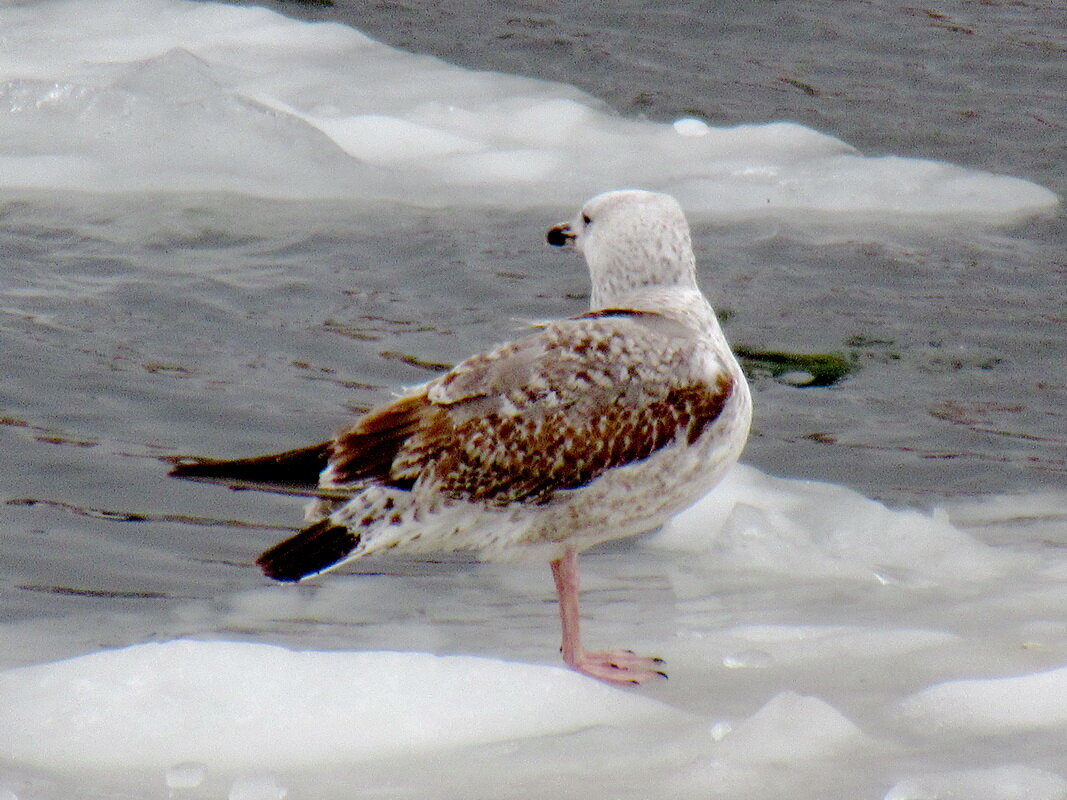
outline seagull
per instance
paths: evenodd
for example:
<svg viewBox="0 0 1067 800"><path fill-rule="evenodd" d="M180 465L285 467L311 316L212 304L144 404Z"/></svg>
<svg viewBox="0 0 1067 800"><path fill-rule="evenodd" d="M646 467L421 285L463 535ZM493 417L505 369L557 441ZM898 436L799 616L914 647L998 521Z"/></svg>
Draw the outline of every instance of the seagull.
<svg viewBox="0 0 1067 800"><path fill-rule="evenodd" d="M604 542L649 532L708 492L738 458L747 439L751 417L751 391L711 307L698 286L689 227L678 201L667 195L637 189L605 192L587 201L574 219L549 228L546 243L583 254L591 277L591 310L578 316L536 324L526 335L471 357L435 379L406 391L366 414L331 440L284 453L241 460L175 458L172 476L239 485L310 485L318 495L309 526L263 553L256 563L269 578L291 583L332 570L348 561L388 550L417 555L470 549L486 560L533 554L549 561L558 597L564 663L578 672L614 684L638 684L664 676L661 659L639 656L629 650L586 651L580 633L578 553Z"/></svg>

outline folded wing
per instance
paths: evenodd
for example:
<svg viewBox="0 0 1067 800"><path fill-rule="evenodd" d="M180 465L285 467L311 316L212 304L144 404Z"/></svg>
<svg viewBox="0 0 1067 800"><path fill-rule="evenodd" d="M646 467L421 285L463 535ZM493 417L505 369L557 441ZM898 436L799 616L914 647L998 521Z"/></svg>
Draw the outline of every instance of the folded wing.
<svg viewBox="0 0 1067 800"><path fill-rule="evenodd" d="M368 414L333 442L325 483L337 487L374 481L408 490L421 482L452 498L495 505L548 502L556 491L579 488L610 469L643 459L682 438L690 444L719 416L733 389L733 380L723 365L711 364L686 326L656 314L618 311L551 323L533 334L463 362L446 375Z"/></svg>

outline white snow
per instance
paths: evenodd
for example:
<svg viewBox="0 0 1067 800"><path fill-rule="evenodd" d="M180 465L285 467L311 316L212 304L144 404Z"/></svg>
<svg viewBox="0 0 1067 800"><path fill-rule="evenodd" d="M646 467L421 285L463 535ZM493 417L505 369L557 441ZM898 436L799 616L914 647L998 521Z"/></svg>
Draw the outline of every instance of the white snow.
<svg viewBox="0 0 1067 800"><path fill-rule="evenodd" d="M993 678L950 681L930 687L907 699L902 705L903 713L925 729L955 729L977 734L994 734L1034 728L1067 728L1067 667L1033 674Z"/></svg>
<svg viewBox="0 0 1067 800"><path fill-rule="evenodd" d="M203 784L207 774L208 769L207 765L200 762L184 762L174 765L167 769L165 775L165 785L171 789L187 789L196 788Z"/></svg>
<svg viewBox="0 0 1067 800"><path fill-rule="evenodd" d="M564 734L595 727L677 714L653 700L617 691L561 667L546 667L464 656L440 657L423 653L359 652L298 652L270 645L186 640L136 646L0 673L0 731L0 757L34 765L91 770L169 770L172 782L193 783L194 769L175 766L189 762L233 770L275 769L425 753L513 739Z"/></svg>
<svg viewBox="0 0 1067 800"><path fill-rule="evenodd" d="M1047 771L1019 764L1008 764L991 768L955 771L925 775L899 782L887 793L884 800L1063 800L1067 795L1067 780Z"/></svg>
<svg viewBox="0 0 1067 800"><path fill-rule="evenodd" d="M573 87L500 74L472 71L390 49L343 25L301 23L263 9L174 0L61 0L0 8L0 186L103 191L225 191L275 198L324 197L436 205L519 208L541 205L569 208L603 189L636 186L675 193L690 214L731 218L778 213L891 218L940 217L1000 222L1048 209L1057 203L1054 193L1023 180L919 159L861 156L841 140L786 122L718 129L691 117L671 124L621 118Z"/></svg>
<svg viewBox="0 0 1067 800"><path fill-rule="evenodd" d="M717 489L667 523L662 532L649 539L651 545L684 552L717 564L796 575L847 577L884 584L905 583L916 586L938 581L988 579L1013 561L1013 556L983 545L953 525L945 511L926 513L914 510L893 510L841 485L776 478L741 463L725 477Z"/></svg>
<svg viewBox="0 0 1067 800"><path fill-rule="evenodd" d="M234 781L228 794L228 800L284 800L288 793L287 789L279 784L276 777L270 774L242 775Z"/></svg>
<svg viewBox="0 0 1067 800"><path fill-rule="evenodd" d="M826 702L817 698L786 691L776 695L754 714L734 727L717 748L716 755L720 758L748 763L780 762L789 764L830 755L858 742L863 737L858 727Z"/></svg>

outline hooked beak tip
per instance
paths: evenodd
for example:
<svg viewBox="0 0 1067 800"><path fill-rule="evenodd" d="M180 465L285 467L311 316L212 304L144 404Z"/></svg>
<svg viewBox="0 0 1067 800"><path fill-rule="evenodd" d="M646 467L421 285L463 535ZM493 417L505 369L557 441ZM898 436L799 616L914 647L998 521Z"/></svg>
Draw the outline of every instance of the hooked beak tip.
<svg viewBox="0 0 1067 800"><path fill-rule="evenodd" d="M561 223L551 227L548 231L545 239L550 246L561 247L572 245L575 239L575 234L572 232L568 223Z"/></svg>

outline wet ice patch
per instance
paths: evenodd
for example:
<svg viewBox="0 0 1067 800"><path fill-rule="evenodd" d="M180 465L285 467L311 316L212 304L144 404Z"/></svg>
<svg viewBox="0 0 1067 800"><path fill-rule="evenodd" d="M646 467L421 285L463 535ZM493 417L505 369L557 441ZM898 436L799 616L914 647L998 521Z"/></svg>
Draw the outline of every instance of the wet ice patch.
<svg viewBox="0 0 1067 800"><path fill-rule="evenodd" d="M718 630L695 628L679 633L679 645L686 652L702 656L705 662L721 661L724 667L732 669L757 669L773 667L803 667L824 663L832 665L861 663L865 661L885 661L955 644L961 640L959 636L942 631L835 625L746 625ZM832 667L823 670L833 672Z"/></svg>
<svg viewBox="0 0 1067 800"><path fill-rule="evenodd" d="M144 645L0 673L0 731L0 757L24 764L76 770L159 770L172 785L195 785L202 769L249 772L419 754L677 715L657 702L623 692L561 668L534 666L483 658L383 652L298 652L274 646L215 642L179 641ZM241 797L261 796L261 782L235 790Z"/></svg>
<svg viewBox="0 0 1067 800"><path fill-rule="evenodd" d="M1067 547L1067 493L1046 491L1023 496L999 495L953 500L945 506L953 525L978 533L984 540L1019 550L1040 550L1049 547ZM1054 562L1046 561L1046 567L1055 569Z"/></svg>
<svg viewBox="0 0 1067 800"><path fill-rule="evenodd" d="M388 48L343 25L298 22L263 9L174 0L71 0L0 9L4 46L0 56L0 184L7 187L102 191L227 191L274 198L346 198L407 204L515 208L545 205L570 208L603 189L637 186L676 194L690 214L729 218L797 212L840 218L943 217L1007 221L1055 206L1056 195L1027 181L919 159L863 157L838 139L790 122L718 128L688 117L672 124L621 118L578 89L561 84L466 69Z"/></svg>

